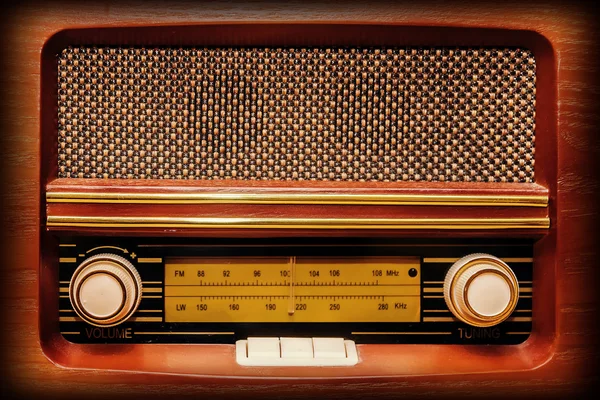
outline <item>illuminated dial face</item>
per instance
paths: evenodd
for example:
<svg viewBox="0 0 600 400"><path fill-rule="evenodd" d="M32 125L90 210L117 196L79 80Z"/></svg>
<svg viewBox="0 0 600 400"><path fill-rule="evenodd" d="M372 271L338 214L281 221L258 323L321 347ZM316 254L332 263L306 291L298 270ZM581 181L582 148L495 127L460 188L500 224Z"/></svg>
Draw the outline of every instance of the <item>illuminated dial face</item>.
<svg viewBox="0 0 600 400"><path fill-rule="evenodd" d="M311 258L307 257L268 257L262 258L202 258L165 260L165 322L418 322L420 318L420 258L414 257Z"/></svg>

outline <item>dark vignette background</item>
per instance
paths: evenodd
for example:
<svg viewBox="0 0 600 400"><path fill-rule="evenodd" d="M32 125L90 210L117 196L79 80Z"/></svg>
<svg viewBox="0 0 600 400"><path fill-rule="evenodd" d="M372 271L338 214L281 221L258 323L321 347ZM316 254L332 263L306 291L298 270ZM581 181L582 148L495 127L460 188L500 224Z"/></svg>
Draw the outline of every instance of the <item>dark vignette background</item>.
<svg viewBox="0 0 600 400"><path fill-rule="evenodd" d="M25 355L37 342L37 336L22 331L12 323L21 312L37 313L37 302L23 295L24 288L37 284L37 276L30 267L26 272L16 274L8 271L6 267L22 263L38 253L40 220L33 210L32 199L38 191L38 166L37 151L40 139L21 134L24 123L37 124L37 119L18 118L28 104L39 103L39 91L33 92L27 82L28 77L18 73L21 67L15 63L15 55L26 51L15 44L20 25L29 27L28 20L39 8L64 9L81 6L77 2L59 1L36 2L25 1L11 4L3 3L0 15L0 220L1 247L0 282L0 394L5 398L78 398L84 386L87 391L86 398L118 398L131 397L158 398L167 397L166 385L152 385L152 375L147 375L146 383L127 384L99 378L94 385L86 385L91 378L79 378L76 371L67 374L69 381L57 381L42 375L35 382L24 379L26 370L37 367ZM582 113L568 116L572 126L561 126L559 133L572 146L577 148L585 168L577 166L563 174L558 189L578 191L585 207L570 211L573 218L578 218L589 236L581 247L592 251L581 255L580 268L572 273L583 274L592 287L600 282L598 241L599 209L600 110L598 106L600 99L600 39L597 21L599 14L593 2L575 1L536 1L527 3L543 6L558 19L562 10L573 12L580 18L579 28L586 33L590 59L596 61L584 66L586 82L578 87ZM238 398L328 398L365 399L402 398L403 383L381 382L355 384L279 384L275 387L243 385L238 384L214 385L182 384L177 391L177 397ZM324 7L342 12L362 8L374 8L384 11L389 8L416 7L411 2L357 1L348 2L286 1L255 2L206 2L206 7L221 10L221 20L227 20L227 13L240 14L257 10L268 10L267 15L289 14L295 10L318 14ZM569 395L593 394L598 383L599 351L598 346L599 324L594 317L599 311L597 294L596 301L587 305L586 335L590 344L587 374L575 385L564 382L545 382L528 392L519 389L517 398L563 398ZM421 395L426 398L466 398L497 397L492 391L483 392L455 385L450 391L423 385ZM186 7L197 6L196 2L189 1L167 4L123 0L117 3L141 7L158 7L184 15ZM454 1L458 5L472 4L498 6L498 1ZM435 7L449 2L428 0L418 4L424 7ZM503 6L518 9L524 2L506 2ZM68 387L75 381L79 390L69 392ZM109 2L86 2L108 6ZM41 77L37 74L30 77L38 82ZM332 391L332 385L339 385L338 392ZM571 136L570 130L576 130L578 136ZM559 117L567 114L561 112L559 103Z"/></svg>

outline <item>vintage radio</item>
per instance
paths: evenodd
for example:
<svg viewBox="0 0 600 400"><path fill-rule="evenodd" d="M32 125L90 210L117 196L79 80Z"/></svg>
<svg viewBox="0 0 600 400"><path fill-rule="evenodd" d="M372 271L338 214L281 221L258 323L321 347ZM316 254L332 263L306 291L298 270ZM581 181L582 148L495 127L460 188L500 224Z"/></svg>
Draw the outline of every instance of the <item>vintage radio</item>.
<svg viewBox="0 0 600 400"><path fill-rule="evenodd" d="M508 382L551 375L557 360L557 301L561 293L557 236L557 55L548 33L525 30L522 25L427 24L415 17L406 23L312 23L285 21L270 23L187 23L111 22L105 26L86 24L56 31L43 45L41 64L41 105L39 335L42 350L52 362L70 370L94 370L109 374L136 372L157 374L163 384L175 379L246 380L345 380L395 382L420 376L435 383L505 374Z"/></svg>
<svg viewBox="0 0 600 400"><path fill-rule="evenodd" d="M545 270L534 257L550 229L548 176L555 161L550 129L539 121L545 119L543 76L552 67L544 63L542 39L527 33L498 45L469 43L466 37L451 43L410 44L410 31L394 27L363 27L361 37L348 37L349 27L315 26L194 27L195 36L176 32L190 43L147 45L136 41L154 35L133 29L112 40L118 29L94 32L97 44L81 30L59 34L47 46L49 112L57 124L46 138L57 151L47 157L48 182L45 193L48 260L55 282L42 288L54 294L48 303L58 314L61 341L87 345L100 344L117 349L124 344L144 344L144 352L172 357L170 343L179 343L198 356L197 360L151 365L154 372L201 372L226 368L239 373L311 376L323 372L301 366L353 366L342 373L363 375L378 363L377 352L404 354L407 345L466 346L481 345L514 346L531 337L535 270ZM72 357L73 366L94 366L94 358ZM299 369L247 370L246 366L295 366ZM114 358L114 368L128 369L122 356ZM205 363L204 358L219 355L221 363ZM524 362L511 355L514 368ZM340 370L332 369L324 372L334 377ZM473 373L481 367L469 361Z"/></svg>

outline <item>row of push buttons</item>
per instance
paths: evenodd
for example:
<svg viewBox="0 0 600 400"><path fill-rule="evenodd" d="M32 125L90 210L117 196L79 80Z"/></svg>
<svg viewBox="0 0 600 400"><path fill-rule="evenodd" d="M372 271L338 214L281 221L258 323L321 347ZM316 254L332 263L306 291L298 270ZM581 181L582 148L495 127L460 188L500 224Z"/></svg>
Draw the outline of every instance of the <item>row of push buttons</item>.
<svg viewBox="0 0 600 400"><path fill-rule="evenodd" d="M236 342L236 356L238 364L252 366L338 366L355 365L358 361L355 342L341 338L317 338L267 337L255 337Z"/></svg>

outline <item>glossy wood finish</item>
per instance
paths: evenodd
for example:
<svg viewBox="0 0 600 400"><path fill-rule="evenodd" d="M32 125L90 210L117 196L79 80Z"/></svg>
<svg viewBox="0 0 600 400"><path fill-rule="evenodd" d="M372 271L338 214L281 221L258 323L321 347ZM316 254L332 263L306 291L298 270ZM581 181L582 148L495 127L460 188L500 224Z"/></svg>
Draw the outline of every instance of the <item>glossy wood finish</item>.
<svg viewBox="0 0 600 400"><path fill-rule="evenodd" d="M563 395L588 389L595 378L596 357L597 307L595 289L597 246L594 224L598 222L594 162L599 150L595 135L593 95L599 91L595 63L598 45L594 23L584 8L553 4L470 4L465 2L449 5L430 3L417 5L361 4L294 4L282 5L236 4L172 5L165 9L155 5L96 4L87 6L43 5L17 8L7 21L3 81L7 90L8 132L3 136L6 170L3 202L7 218L3 274L6 327L3 337L3 374L9 388L16 392L58 397L112 396L123 395L151 397L168 395L288 397L330 397L342 391L345 398L412 396L452 396L477 393L519 397L535 395ZM540 38L541 59L552 67L537 83L547 91L539 100L543 118L538 120L537 154L544 159L539 183L549 191L552 229L536 246L536 297L534 335L523 345L505 349L489 348L390 347L378 346L361 349L366 364L350 373L328 370L322 373L313 371L243 370L231 362L229 347L191 349L184 346L161 346L151 351L142 346L121 347L119 355L106 345L92 348L70 345L58 338L52 301L57 269L39 258L52 259L57 243L42 230L45 218L43 190L52 177L51 152L42 158L39 145L45 143L40 128L54 123L48 113L41 115L41 51L47 40L65 28L209 24L252 22L284 23L289 21L379 25L407 25L415 35L418 26L435 26L510 29L492 32L487 41L518 43L520 31L532 30L524 36ZM162 375L99 371L94 368L158 371L192 375ZM63 369L49 361L43 353L42 346L54 362L93 370ZM303 375L308 380L275 380L275 376ZM440 41L451 40L440 31L436 31ZM222 378L231 375L240 376L234 380ZM476 370L494 372L479 374Z"/></svg>

